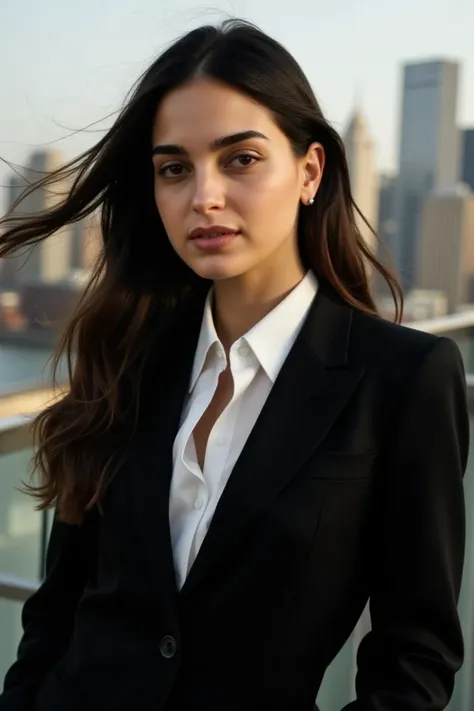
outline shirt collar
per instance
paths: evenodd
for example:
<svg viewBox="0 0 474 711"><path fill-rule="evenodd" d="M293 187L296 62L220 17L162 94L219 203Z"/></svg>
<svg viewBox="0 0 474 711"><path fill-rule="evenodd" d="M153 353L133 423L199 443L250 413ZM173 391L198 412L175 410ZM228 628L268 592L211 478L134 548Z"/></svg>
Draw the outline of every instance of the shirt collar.
<svg viewBox="0 0 474 711"><path fill-rule="evenodd" d="M308 271L306 275L278 305L242 337L249 345L270 380L274 383L285 360L295 341L317 292L318 283L313 271ZM201 327L192 370L189 391L193 390L203 368L210 349L220 342L215 327L212 312L213 288L207 294Z"/></svg>
<svg viewBox="0 0 474 711"><path fill-rule="evenodd" d="M297 337L317 292L318 284L314 272L308 271L306 275L292 291L271 311L244 336L270 380L274 383L285 360Z"/></svg>
<svg viewBox="0 0 474 711"><path fill-rule="evenodd" d="M215 328L212 311L213 289L211 288L208 293L205 304L201 327L195 354L190 384L189 387L189 392L192 392L196 384L198 378L204 366L209 350L216 344L221 344Z"/></svg>

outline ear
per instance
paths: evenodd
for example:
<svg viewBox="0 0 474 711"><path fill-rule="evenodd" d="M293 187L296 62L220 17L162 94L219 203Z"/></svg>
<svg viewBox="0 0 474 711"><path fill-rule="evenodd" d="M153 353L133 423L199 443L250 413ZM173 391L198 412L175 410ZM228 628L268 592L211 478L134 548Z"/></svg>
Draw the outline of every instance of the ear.
<svg viewBox="0 0 474 711"><path fill-rule="evenodd" d="M305 205L310 204L310 200L316 196L321 182L325 164L325 152L323 146L319 143L315 142L310 145L305 156L301 159L302 175L302 182L300 199Z"/></svg>

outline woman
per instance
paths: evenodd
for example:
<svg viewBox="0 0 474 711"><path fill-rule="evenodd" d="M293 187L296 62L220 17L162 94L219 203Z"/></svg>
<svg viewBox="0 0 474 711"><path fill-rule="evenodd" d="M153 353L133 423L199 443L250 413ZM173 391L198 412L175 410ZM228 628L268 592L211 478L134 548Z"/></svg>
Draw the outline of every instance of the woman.
<svg viewBox="0 0 474 711"><path fill-rule="evenodd" d="M355 711L439 711L447 705L463 654L457 607L464 548L463 474L468 450L468 423L463 366L455 343L380 319L371 295L368 268L384 276L398 304L399 286L366 246L357 229L342 142L325 120L300 67L280 45L244 21L228 21L218 28L202 27L177 40L144 74L112 128L93 149L40 183L44 188L75 176L65 202L34 218L5 218L1 256L40 241L63 226L101 208L103 253L95 275L65 334L60 350L71 353L70 393L43 412L36 421L36 466L42 481L29 489L44 507L56 505L44 583L23 607L24 635L0 700L0 711L128 710L311 711L325 671L350 634L370 597L372 630L360 645Z"/></svg>

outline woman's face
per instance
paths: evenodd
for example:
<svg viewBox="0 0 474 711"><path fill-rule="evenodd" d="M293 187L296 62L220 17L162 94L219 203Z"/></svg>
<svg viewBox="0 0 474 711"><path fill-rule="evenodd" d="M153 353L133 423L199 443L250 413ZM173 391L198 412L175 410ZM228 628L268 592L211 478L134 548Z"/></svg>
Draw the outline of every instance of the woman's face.
<svg viewBox="0 0 474 711"><path fill-rule="evenodd" d="M285 134L281 131L266 108L224 84L206 79L198 79L171 92L162 102L155 117L152 136L155 179L154 192L157 207L172 246L183 261L201 277L214 280L233 278L250 272L255 273L273 263L283 264L288 268L299 259L297 252L297 219L300 201L307 202L317 191L323 170L324 154L321 144L313 144L305 157L296 157Z"/></svg>

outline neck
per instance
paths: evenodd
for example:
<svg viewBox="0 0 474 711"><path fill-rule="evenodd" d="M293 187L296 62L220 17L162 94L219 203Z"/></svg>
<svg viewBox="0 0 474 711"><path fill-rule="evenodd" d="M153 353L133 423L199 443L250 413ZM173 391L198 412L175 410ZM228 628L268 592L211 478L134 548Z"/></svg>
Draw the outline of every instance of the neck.
<svg viewBox="0 0 474 711"><path fill-rule="evenodd" d="M288 267L279 274L273 273L263 278L261 274L257 276L249 273L233 278L215 282L214 287L214 301L213 308L216 331L224 347L228 351L233 343L245 334L283 300L302 279L305 275L305 271L302 265L298 264L292 269Z"/></svg>

